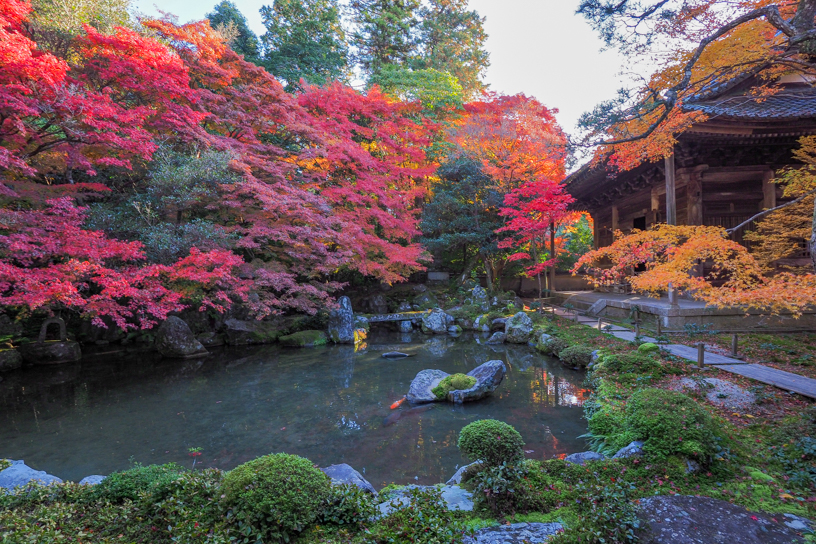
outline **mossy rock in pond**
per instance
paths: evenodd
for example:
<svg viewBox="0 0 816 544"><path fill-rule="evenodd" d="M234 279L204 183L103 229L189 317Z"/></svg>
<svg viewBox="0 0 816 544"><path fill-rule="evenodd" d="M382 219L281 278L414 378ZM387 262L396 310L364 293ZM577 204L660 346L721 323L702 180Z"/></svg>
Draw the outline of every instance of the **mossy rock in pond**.
<svg viewBox="0 0 816 544"><path fill-rule="evenodd" d="M438 399L445 399L450 391L461 390L466 390L471 388L477 383L477 379L474 377L459 373L445 377L432 391Z"/></svg>
<svg viewBox="0 0 816 544"><path fill-rule="evenodd" d="M313 347L326 344L328 340L326 333L316 330L307 330L298 332L285 336L279 338L279 341L282 345L290 347Z"/></svg>

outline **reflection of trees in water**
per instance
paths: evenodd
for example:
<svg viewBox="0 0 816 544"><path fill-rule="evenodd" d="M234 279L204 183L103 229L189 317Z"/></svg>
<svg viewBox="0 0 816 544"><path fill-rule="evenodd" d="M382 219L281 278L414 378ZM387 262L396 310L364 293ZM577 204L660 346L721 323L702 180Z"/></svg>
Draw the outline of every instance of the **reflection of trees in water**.
<svg viewBox="0 0 816 544"><path fill-rule="evenodd" d="M557 406L566 407L581 407L592 392L588 389L584 389L571 382L563 377L558 376L544 368L539 367L533 369L533 378L530 382L531 394L531 403L553 407Z"/></svg>

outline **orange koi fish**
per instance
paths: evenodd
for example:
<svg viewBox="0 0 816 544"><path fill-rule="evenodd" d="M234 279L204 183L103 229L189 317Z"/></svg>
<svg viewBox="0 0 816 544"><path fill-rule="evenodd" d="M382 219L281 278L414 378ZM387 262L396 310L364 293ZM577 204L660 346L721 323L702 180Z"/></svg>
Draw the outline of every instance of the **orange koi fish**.
<svg viewBox="0 0 816 544"><path fill-rule="evenodd" d="M406 400L406 397L403 397L403 398L393 403L390 407L392 410L397 408L403 404Z"/></svg>

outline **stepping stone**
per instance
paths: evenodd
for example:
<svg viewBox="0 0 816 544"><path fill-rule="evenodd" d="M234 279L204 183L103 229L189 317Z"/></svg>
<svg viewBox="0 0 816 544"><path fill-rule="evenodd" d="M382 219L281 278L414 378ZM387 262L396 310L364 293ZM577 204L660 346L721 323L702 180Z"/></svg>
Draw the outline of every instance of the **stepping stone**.
<svg viewBox="0 0 816 544"><path fill-rule="evenodd" d="M474 506L471 493L463 489L457 485L446 485L441 488L442 494L442 499L449 510L472 511ZM386 516L394 511L407 506L411 503L408 493L411 489L417 489L421 490L434 489L434 486L422 486L410 485L393 492L390 499L378 505L378 509L381 516Z"/></svg>
<svg viewBox="0 0 816 544"><path fill-rule="evenodd" d="M563 530L561 523L517 523L515 524L485 528L477 531L472 538L467 538L464 540L465 544L538 544L546 543L551 536Z"/></svg>

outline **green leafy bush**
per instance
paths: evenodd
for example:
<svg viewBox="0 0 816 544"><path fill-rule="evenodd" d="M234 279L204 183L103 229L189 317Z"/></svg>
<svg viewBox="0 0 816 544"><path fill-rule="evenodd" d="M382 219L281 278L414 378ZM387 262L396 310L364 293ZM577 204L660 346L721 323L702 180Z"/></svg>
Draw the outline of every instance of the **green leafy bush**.
<svg viewBox="0 0 816 544"><path fill-rule="evenodd" d="M227 474L223 486L225 504L231 509L231 515L246 543L259 541L270 542L287 541L317 519L323 506L331 497L330 479L308 460L298 456L285 454L272 454L254 460L237 467Z"/></svg>
<svg viewBox="0 0 816 544"><path fill-rule="evenodd" d="M577 503L578 519L566 529L564 533L558 534L550 539L551 544L624 543L638 542L636 532L640 525L635 507L631 500L635 490L633 485L624 482L596 480L578 483L574 490L579 498Z"/></svg>
<svg viewBox="0 0 816 544"><path fill-rule="evenodd" d="M421 490L413 487L406 493L410 504L396 510L381 520L372 530L372 535L378 544L400 544L404 543L425 544L460 544L469 532L464 522L459 518L455 512L449 511L441 497L441 490L435 489Z"/></svg>
<svg viewBox="0 0 816 544"><path fill-rule="evenodd" d="M666 458L673 455L691 456L705 461L717 452L717 435L715 425L709 413L693 399L681 393L652 388L637 391L631 396L627 405L627 428L639 439L645 441L644 451L658 458Z"/></svg>
<svg viewBox="0 0 816 544"><path fill-rule="evenodd" d="M358 527L372 518L376 513L376 507L373 498L369 493L354 485L332 486L331 495L322 510L321 517L322 523L329 524Z"/></svg>
<svg viewBox="0 0 816 544"><path fill-rule="evenodd" d="M120 503L126 500L137 500L143 494L150 495L155 500L160 500L167 496L174 481L185 472L185 468L173 463L161 465L150 465L144 466L137 464L132 468L124 471L112 473L92 489L91 498L97 500L105 500L115 503Z"/></svg>
<svg viewBox="0 0 816 544"><path fill-rule="evenodd" d="M591 361L592 353L596 350L592 347L583 345L574 345L561 350L558 355L559 359L565 364L572 367L586 368Z"/></svg>
<svg viewBox="0 0 816 544"><path fill-rule="evenodd" d="M511 516L518 513L539 512L547 512L559 501L558 492L553 492L553 482L542 470L535 470L540 466L536 463L524 460L517 463L505 463L485 468L474 475L466 484L474 493L474 499L477 509L487 511L492 517L499 518Z"/></svg>
<svg viewBox="0 0 816 544"><path fill-rule="evenodd" d="M440 382L432 391L438 399L445 399L449 392L457 390L465 390L469 389L475 385L477 381L476 378L461 373L457 373L446 377L440 381Z"/></svg>
<svg viewBox="0 0 816 544"><path fill-rule="evenodd" d="M520 434L509 424L497 420L487 419L473 422L466 426L461 430L458 442L459 449L471 460L480 460L487 466L497 466L503 463L516 463L524 458L523 450L524 442Z"/></svg>

